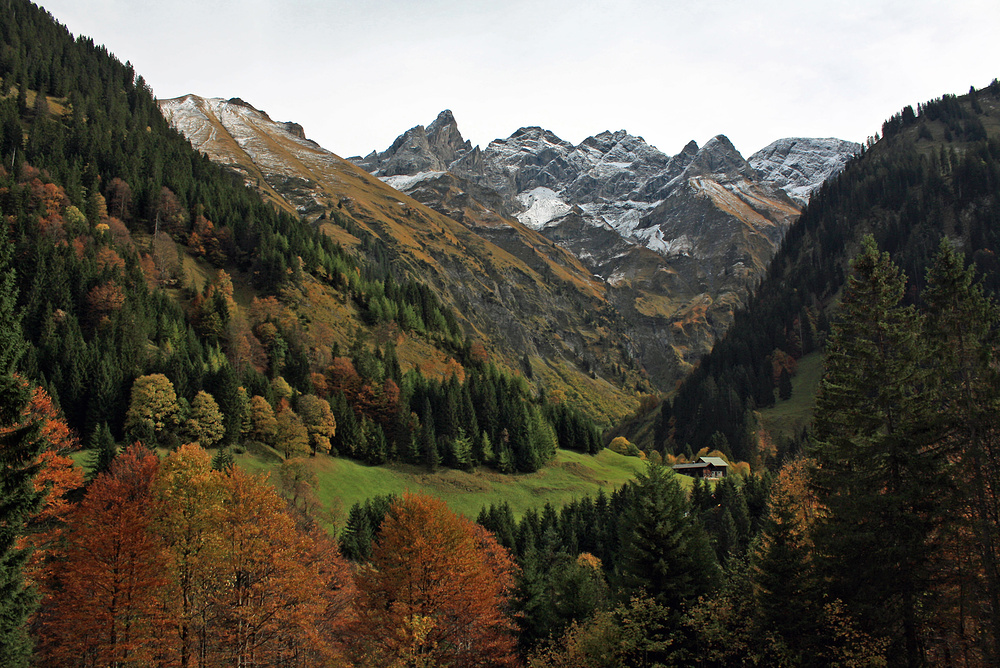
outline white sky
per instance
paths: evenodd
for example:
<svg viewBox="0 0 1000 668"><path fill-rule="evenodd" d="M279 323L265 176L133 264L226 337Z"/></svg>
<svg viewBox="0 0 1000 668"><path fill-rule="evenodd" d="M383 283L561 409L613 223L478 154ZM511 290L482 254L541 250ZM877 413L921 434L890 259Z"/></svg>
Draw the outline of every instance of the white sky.
<svg viewBox="0 0 1000 668"><path fill-rule="evenodd" d="M601 131L625 129L672 155L692 138L701 145L716 134L726 134L746 157L781 136L834 137L860 141L880 130L882 121L907 105L985 85L1000 74L1000 0L52 0L36 0L76 35L88 35L137 68L161 100L192 92L207 97L241 97L278 121L301 122L308 137L344 157L384 149L408 127L430 123L442 109L452 108L464 137L482 146L523 126L539 125L574 143Z"/></svg>

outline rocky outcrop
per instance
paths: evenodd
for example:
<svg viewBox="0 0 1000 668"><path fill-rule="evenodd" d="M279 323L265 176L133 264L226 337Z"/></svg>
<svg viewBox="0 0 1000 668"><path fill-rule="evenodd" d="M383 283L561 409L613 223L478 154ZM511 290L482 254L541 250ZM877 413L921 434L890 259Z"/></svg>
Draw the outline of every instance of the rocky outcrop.
<svg viewBox="0 0 1000 668"><path fill-rule="evenodd" d="M303 140L307 139L304 130L303 126L297 123L289 121L281 124L284 129L290 134Z"/></svg>
<svg viewBox="0 0 1000 668"><path fill-rule="evenodd" d="M471 143L462 138L451 110L443 110L431 124L426 127L419 125L412 128L398 137L388 149L381 153L374 151L364 158L357 157L347 158L378 177L388 177L400 175L412 175L423 172L447 170L451 164L460 159L472 150Z"/></svg>

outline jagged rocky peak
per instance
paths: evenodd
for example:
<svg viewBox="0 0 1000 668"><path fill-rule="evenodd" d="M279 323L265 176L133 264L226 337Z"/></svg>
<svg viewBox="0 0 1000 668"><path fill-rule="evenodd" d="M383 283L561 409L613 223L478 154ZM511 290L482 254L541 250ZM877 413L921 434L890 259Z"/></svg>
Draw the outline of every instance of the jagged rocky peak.
<svg viewBox="0 0 1000 668"><path fill-rule="evenodd" d="M708 141L694 156L683 172L686 177L705 175L724 176L731 179L742 177L749 179L756 179L757 175L749 163L742 156L726 136L720 134Z"/></svg>
<svg viewBox="0 0 1000 668"><path fill-rule="evenodd" d="M776 141L752 155L748 161L759 173L763 181L783 190L794 200L801 204L807 203L811 194L832 176L840 172L848 161L862 149L859 143L833 138L784 138Z"/></svg>
<svg viewBox="0 0 1000 668"><path fill-rule="evenodd" d="M613 132L606 131L587 138L579 145L578 149L591 153L597 162L613 163L624 166L626 164L642 169L655 166L661 169L667 164L670 158L654 147L645 142L642 137L631 135L625 129Z"/></svg>
<svg viewBox="0 0 1000 668"><path fill-rule="evenodd" d="M446 165L449 165L462 157L472 149L471 143L462 137L452 111L447 109L439 113L438 117L425 129L431 151Z"/></svg>
<svg viewBox="0 0 1000 668"><path fill-rule="evenodd" d="M425 127L421 125L415 126L398 137L388 149L381 153L374 151L363 158L356 156L348 159L368 171L380 177L403 175L413 175L423 172L447 171L451 164L461 159L473 150L470 142L464 139L459 130L453 114L450 110L443 110L431 124Z"/></svg>

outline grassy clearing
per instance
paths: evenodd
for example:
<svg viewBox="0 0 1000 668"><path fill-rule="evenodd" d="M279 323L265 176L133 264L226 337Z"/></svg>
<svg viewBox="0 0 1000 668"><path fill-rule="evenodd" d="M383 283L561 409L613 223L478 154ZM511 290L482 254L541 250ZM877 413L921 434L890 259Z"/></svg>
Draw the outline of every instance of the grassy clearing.
<svg viewBox="0 0 1000 668"><path fill-rule="evenodd" d="M816 397L823 369L823 354L815 351L799 360L797 373L792 379L792 397L786 401L778 400L773 407L761 411L761 423L773 437L788 436L798 433L806 426L812 422Z"/></svg>
<svg viewBox="0 0 1000 668"><path fill-rule="evenodd" d="M539 471L531 474L503 475L486 469L469 472L445 470L432 474L418 467L405 466L371 467L343 458L318 457L307 460L317 476L319 500L331 514L333 525L342 526L347 512L353 504L379 494L385 494L421 491L441 498L455 511L474 519L484 505L506 501L518 517L530 508L538 508L548 502L558 507L583 496L596 494L600 488L609 494L645 468L645 462L605 450L595 456L560 450L554 461ZM237 458L238 463L246 469L257 473L274 472L281 465L246 454Z"/></svg>

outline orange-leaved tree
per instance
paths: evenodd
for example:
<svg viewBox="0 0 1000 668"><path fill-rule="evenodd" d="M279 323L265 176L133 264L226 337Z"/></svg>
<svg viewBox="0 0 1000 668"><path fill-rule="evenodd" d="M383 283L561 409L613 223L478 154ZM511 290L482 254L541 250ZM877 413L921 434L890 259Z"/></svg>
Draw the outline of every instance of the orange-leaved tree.
<svg viewBox="0 0 1000 668"><path fill-rule="evenodd" d="M312 537L298 530L283 501L266 479L253 476L233 466L224 478L225 498L221 530L222 551L220 561L222 586L214 593L213 612L215 655L220 665L283 665L294 657L328 656L335 651L336 638L320 630L329 628L331 610L345 607L330 598L350 583L337 580L348 576L346 567L332 568L315 557L319 548Z"/></svg>
<svg viewBox="0 0 1000 668"><path fill-rule="evenodd" d="M514 627L509 611L517 567L507 551L486 530L450 511L442 501L423 495L407 495L393 503L385 519L371 562L358 574L358 632L354 652L359 663L370 665L420 665L499 666L516 665Z"/></svg>
<svg viewBox="0 0 1000 668"><path fill-rule="evenodd" d="M40 620L40 641L43 665L142 665L156 656L167 625L162 604L165 576L166 554L161 541L151 530L150 509L154 502L151 487L158 465L158 457L136 443L115 459L109 473L98 475L83 500L70 514L62 560L52 568L51 596L45 601Z"/></svg>

